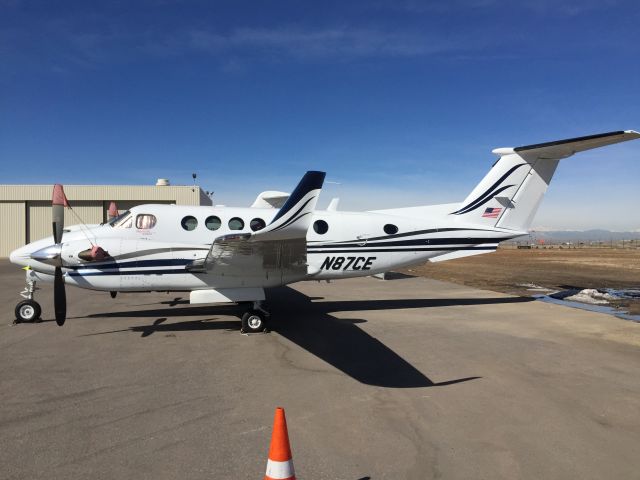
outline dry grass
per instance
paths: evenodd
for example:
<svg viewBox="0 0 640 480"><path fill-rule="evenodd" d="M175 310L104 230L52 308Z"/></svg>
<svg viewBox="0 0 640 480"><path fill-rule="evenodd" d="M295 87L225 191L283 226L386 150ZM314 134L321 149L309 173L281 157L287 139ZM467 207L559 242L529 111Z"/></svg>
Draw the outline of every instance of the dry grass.
<svg viewBox="0 0 640 480"><path fill-rule="evenodd" d="M526 284L533 284L555 290L565 289L570 287L585 288L640 288L640 250L634 249L534 249L530 250L500 249L494 253L469 257L450 261L427 264L407 270L408 273L500 292L526 296L530 296L533 292L527 289ZM640 302L621 302L634 313L640 313Z"/></svg>

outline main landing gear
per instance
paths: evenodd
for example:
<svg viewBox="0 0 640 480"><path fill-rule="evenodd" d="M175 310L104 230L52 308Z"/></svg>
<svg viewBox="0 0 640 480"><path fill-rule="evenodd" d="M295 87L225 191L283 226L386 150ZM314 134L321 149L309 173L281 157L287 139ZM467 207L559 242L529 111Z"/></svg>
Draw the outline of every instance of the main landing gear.
<svg viewBox="0 0 640 480"><path fill-rule="evenodd" d="M37 290L36 285L36 281L30 278L30 271L26 271L26 280L27 284L24 290L19 294L25 299L18 303L15 309L16 318L15 323L28 322L35 322L40 320L41 310L41 306L33 299L35 290Z"/></svg>
<svg viewBox="0 0 640 480"><path fill-rule="evenodd" d="M249 334L250 333L259 333L267 331L266 326L268 318L270 314L266 309L266 304L262 301L256 301L251 304L251 307L241 316L241 333Z"/></svg>

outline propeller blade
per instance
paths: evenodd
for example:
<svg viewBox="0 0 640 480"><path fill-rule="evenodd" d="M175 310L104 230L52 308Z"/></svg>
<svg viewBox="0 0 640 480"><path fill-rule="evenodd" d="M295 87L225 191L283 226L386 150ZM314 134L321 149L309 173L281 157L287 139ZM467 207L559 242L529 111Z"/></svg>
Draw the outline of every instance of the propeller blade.
<svg viewBox="0 0 640 480"><path fill-rule="evenodd" d="M64 281L61 267L62 263L61 250L61 245L64 226L64 208L70 206L63 189L63 185L55 184L53 189L52 200L52 213L53 235L57 250L58 257L56 258L57 264L55 269L54 284L54 307L56 323L60 326L64 325L66 318L66 294Z"/></svg>
<svg viewBox="0 0 640 480"><path fill-rule="evenodd" d="M64 225L64 208L69 206L68 201L65 195L62 185L56 184L54 186L52 198L52 207L53 229L54 241L56 244L61 243Z"/></svg>
<svg viewBox="0 0 640 480"><path fill-rule="evenodd" d="M61 267L55 267L54 288L54 306L56 323L60 326L64 325L66 318L66 294L64 281Z"/></svg>

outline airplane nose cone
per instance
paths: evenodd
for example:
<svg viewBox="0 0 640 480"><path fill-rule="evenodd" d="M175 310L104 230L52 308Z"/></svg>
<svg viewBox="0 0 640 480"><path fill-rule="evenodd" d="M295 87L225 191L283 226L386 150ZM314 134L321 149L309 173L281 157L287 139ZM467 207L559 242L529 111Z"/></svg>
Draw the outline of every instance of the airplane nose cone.
<svg viewBox="0 0 640 480"><path fill-rule="evenodd" d="M28 266L30 257L28 252L26 250L24 246L11 252L9 256L9 259L11 263L18 265L22 267Z"/></svg>
<svg viewBox="0 0 640 480"><path fill-rule="evenodd" d="M62 246L59 244L54 244L38 250L30 254L30 258L39 262L55 266L62 266L61 254Z"/></svg>

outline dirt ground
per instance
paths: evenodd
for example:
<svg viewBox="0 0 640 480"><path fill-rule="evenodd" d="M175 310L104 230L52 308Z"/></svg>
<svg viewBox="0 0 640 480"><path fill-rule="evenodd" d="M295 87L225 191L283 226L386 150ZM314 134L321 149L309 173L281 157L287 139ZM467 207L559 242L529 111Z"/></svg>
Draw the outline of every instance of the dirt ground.
<svg viewBox="0 0 640 480"><path fill-rule="evenodd" d="M404 273L432 278L485 289L524 296L529 296L538 293L529 289L531 284L554 290L563 290L571 288L621 289L640 288L640 249L539 249L525 250L502 248L494 253L469 257L450 261L431 263L405 270ZM634 314L640 314L640 301L620 301L618 305Z"/></svg>

